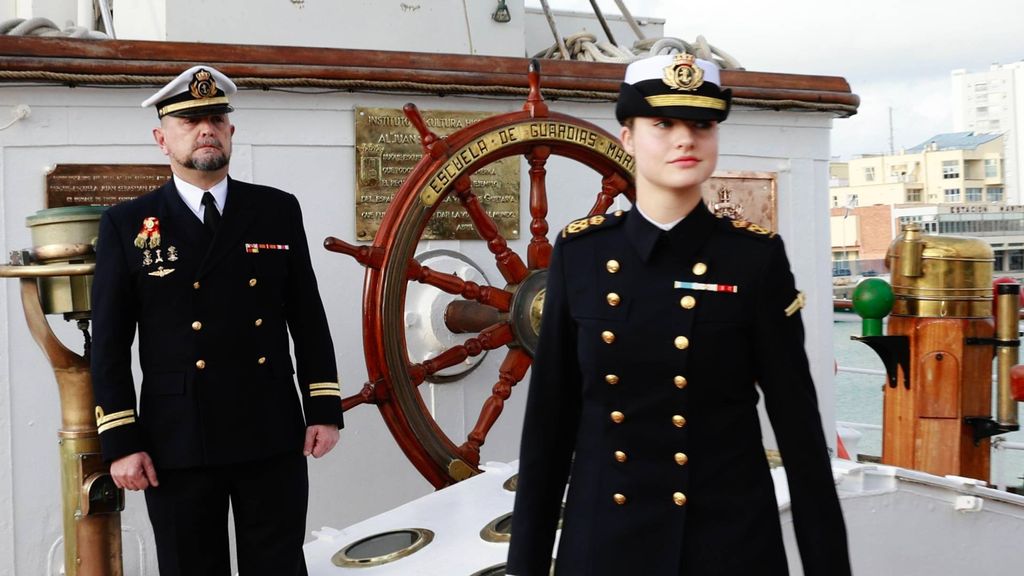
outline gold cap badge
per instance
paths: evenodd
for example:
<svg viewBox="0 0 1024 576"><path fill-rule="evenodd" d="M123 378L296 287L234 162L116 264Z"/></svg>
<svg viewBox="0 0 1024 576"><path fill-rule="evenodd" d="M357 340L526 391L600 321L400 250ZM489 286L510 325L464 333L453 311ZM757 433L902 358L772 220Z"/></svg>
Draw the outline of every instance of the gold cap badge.
<svg viewBox="0 0 1024 576"><path fill-rule="evenodd" d="M664 68L664 75L663 80L665 84L671 88L678 90L691 91L696 89L703 84L704 71L699 66L695 65L695 57L690 54L681 53L675 56L672 64Z"/></svg>
<svg viewBox="0 0 1024 576"><path fill-rule="evenodd" d="M203 99L215 96L217 91L217 87L216 82L210 72L204 69L201 69L193 75L193 79L189 86L190 92L193 97L197 99Z"/></svg>

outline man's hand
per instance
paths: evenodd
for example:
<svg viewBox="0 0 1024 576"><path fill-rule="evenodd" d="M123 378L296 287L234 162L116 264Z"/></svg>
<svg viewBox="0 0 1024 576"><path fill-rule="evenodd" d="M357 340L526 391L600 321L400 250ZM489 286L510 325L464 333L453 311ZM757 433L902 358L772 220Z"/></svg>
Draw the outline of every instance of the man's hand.
<svg viewBox="0 0 1024 576"><path fill-rule="evenodd" d="M130 490L143 490L151 486L155 487L159 485L156 472L150 457L147 452L137 452L113 461L110 467L110 474L118 487Z"/></svg>
<svg viewBox="0 0 1024 576"><path fill-rule="evenodd" d="M311 455L315 458L320 458L332 450L339 440L339 431L337 427L332 425L312 425L307 427L303 452L306 457Z"/></svg>

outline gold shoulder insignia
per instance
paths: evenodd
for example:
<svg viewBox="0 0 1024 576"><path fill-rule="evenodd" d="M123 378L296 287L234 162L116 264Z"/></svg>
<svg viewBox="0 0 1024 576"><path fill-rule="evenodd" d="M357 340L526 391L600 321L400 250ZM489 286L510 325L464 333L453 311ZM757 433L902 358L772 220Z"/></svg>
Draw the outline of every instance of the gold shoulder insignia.
<svg viewBox="0 0 1024 576"><path fill-rule="evenodd" d="M603 215L596 215L571 221L562 231L562 237L564 238L570 235L576 234L592 227L599 226L606 222L607 218Z"/></svg>
<svg viewBox="0 0 1024 576"><path fill-rule="evenodd" d="M797 295L793 302L788 305L784 310L787 317L791 316L801 309L805 306L805 295L801 290Z"/></svg>
<svg viewBox="0 0 1024 576"><path fill-rule="evenodd" d="M756 234L769 236L770 237L774 237L777 233L746 220L731 220L733 227L739 229L744 229Z"/></svg>

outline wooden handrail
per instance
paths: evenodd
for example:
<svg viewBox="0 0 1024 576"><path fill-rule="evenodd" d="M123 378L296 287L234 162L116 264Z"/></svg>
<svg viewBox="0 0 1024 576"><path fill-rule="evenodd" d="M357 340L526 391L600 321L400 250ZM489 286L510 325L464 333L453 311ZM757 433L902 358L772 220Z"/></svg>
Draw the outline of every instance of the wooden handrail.
<svg viewBox="0 0 1024 576"><path fill-rule="evenodd" d="M229 75L243 88L266 88L278 86L332 86L357 91L361 90L439 93L493 94L504 88L510 94L525 94L529 89L526 58L370 50L278 46L1 36L0 41L0 82L55 82L68 85L161 85L191 63L209 63ZM824 110L843 116L855 114L860 101L844 78L838 77L727 70L722 72L723 85L733 89L737 105ZM592 100L614 100L624 71L624 64L550 60L541 62L544 95Z"/></svg>

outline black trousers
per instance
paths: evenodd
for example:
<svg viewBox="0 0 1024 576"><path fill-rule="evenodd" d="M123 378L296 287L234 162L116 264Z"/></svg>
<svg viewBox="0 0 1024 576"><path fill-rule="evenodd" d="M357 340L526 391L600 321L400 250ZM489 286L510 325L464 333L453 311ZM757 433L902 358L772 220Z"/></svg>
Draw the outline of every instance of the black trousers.
<svg viewBox="0 0 1024 576"><path fill-rule="evenodd" d="M145 490L147 506L155 537L161 576L231 576L228 528L229 503L234 518L239 574L245 576L306 576L307 572L302 549L308 500L308 481L306 458L300 453L290 453L261 460L219 467L157 470L159 486Z"/></svg>

